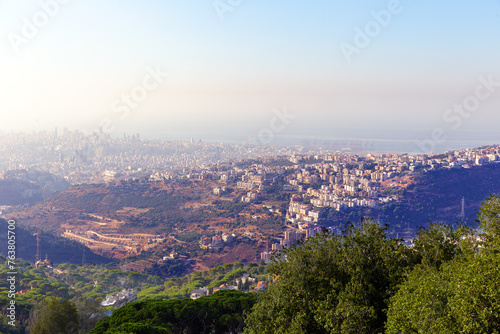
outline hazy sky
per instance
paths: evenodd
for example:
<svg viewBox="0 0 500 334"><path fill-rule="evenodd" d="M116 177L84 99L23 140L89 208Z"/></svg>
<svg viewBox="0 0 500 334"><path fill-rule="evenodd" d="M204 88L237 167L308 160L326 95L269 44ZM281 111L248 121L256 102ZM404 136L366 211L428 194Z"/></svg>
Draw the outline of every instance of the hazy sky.
<svg viewBox="0 0 500 334"><path fill-rule="evenodd" d="M286 108L294 117L283 132L294 133L303 130L315 134L314 126L322 129L353 128L387 133L394 129L422 129L431 136L432 129L440 128L450 135L482 130L497 134L500 120L500 0L430 0L348 1L344 0L314 1L280 0L59 0L0 0L0 131L50 129L55 126L93 130L101 124L117 135L125 131L145 132L172 129L236 130L245 127L268 127L275 116L273 110ZM454 105L468 103L469 112L446 111ZM149 74L157 70L156 80Z"/></svg>

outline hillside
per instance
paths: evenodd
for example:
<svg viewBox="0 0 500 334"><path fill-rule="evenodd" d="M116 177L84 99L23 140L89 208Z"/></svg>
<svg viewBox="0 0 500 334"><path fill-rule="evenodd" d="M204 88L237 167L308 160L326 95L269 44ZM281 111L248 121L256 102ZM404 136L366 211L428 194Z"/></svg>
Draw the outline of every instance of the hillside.
<svg viewBox="0 0 500 334"><path fill-rule="evenodd" d="M10 206L23 205L27 204L32 205L37 203L57 192L66 190L71 184L61 177L45 172L29 169L31 170L12 170L5 172L0 175L0 205L5 206Z"/></svg>
<svg viewBox="0 0 500 334"><path fill-rule="evenodd" d="M56 264L65 263L81 264L85 255L85 262L89 263L101 264L113 262L114 260L95 254L87 247L79 243L53 234L40 229L40 240L42 260L46 257ZM27 229L17 225L14 231L15 233L16 258L34 263L36 259L37 243L36 230L32 228ZM7 256L7 237L8 225L6 220L0 218L0 255Z"/></svg>
<svg viewBox="0 0 500 334"><path fill-rule="evenodd" d="M444 169L416 174L412 184L404 190L399 192L399 201L388 204L378 209L351 209L341 212L325 210L328 225L337 226L348 220L356 223L362 217L371 217L389 225L389 234L394 237L414 236L418 227L428 227L430 222L440 222L448 224L455 224L462 221L472 227L476 226L477 213L483 201L491 194L500 194L500 167L497 163L468 169ZM463 197L465 201L465 220L461 216L461 203Z"/></svg>
<svg viewBox="0 0 500 334"><path fill-rule="evenodd" d="M282 191L285 182L282 177L267 185L260 192L258 201L247 203L241 201L241 196L246 195L246 190L237 188L233 182L225 184L227 191L221 195L215 195L212 190L222 185L218 181L195 179L181 179L158 182L134 181L121 181L105 184L78 185L56 194L45 201L27 209L21 208L10 214L18 219L20 225L50 231L65 238L83 243L96 254L121 260L121 269L137 271L165 277L179 277L193 271L205 270L226 263L259 261L261 252L287 229L284 216L293 192ZM416 173L385 182L380 191L386 196L391 196L397 200L376 208L360 207L338 211L332 208L318 208L323 213L319 223L340 232L347 221L358 223L361 218L373 218L389 226L388 235L392 237L414 238L418 228L427 226L430 221L451 224L464 220L467 225L475 226L474 220L481 203L488 195L500 193L500 167L497 163L473 168L443 169ZM214 248L200 247L201 237L211 239L221 235L231 236L231 242L225 242ZM460 215L462 198L465 198L465 220ZM73 260L81 257L83 252L70 250ZM304 202L310 200L304 195Z"/></svg>
<svg viewBox="0 0 500 334"><path fill-rule="evenodd" d="M225 263L258 261L260 252L266 248L262 236L279 235L284 227L280 214L263 210L260 205L242 203L238 200L244 192L234 189L225 197L214 196L212 190L218 183L211 181L190 181L182 180L166 182L122 182L115 184L79 185L57 194L44 202L27 209L21 209L8 215L16 218L21 226L42 229L85 244L94 252L103 256L122 259L122 270L136 270L166 277L178 277L194 270L208 269L216 265ZM237 236L234 240L217 249L202 249L198 244L201 237L205 236L210 238L221 233ZM175 260L166 262L162 259L170 254L177 254ZM259 232L252 237L244 234L247 232ZM251 217L256 214L260 215L258 219ZM81 259L81 251L77 254Z"/></svg>

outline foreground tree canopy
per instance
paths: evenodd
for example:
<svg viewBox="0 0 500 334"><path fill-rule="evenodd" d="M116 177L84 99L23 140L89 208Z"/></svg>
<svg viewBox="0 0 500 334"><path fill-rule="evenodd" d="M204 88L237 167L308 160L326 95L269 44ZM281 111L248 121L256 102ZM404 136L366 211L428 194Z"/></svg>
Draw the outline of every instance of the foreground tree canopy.
<svg viewBox="0 0 500 334"><path fill-rule="evenodd" d="M397 240L387 238L384 229L374 222L366 220L358 229L349 224L343 235L336 236L325 234L307 241L303 245L285 250L281 255L287 260L274 262L268 270L276 279L267 292L261 295L247 319L246 333L484 333L500 333L500 261L499 254L500 198L491 195L483 204L479 217L484 234L473 236L470 229L460 226L456 229L440 224L431 224L429 229L420 229L414 248L407 248Z"/></svg>
<svg viewBox="0 0 500 334"><path fill-rule="evenodd" d="M398 283L403 281L406 271L415 261L415 253L403 245L399 241L387 239L383 228L372 222L365 222L357 229L350 225L344 235L338 236L325 234L309 240L300 246L288 249L282 253L286 260L270 265L269 271L276 279L267 292L262 295L248 318L248 333L382 333L386 319L385 311L389 299L394 293Z"/></svg>
<svg viewBox="0 0 500 334"><path fill-rule="evenodd" d="M483 205L479 214L480 225L484 230L484 234L475 240L468 238L463 239L461 245L464 250L464 256L456 256L439 267L431 267L424 264L418 265L411 273L391 301L388 317L387 328L387 333L500 333L500 256L498 239L500 228L500 198L492 195Z"/></svg>

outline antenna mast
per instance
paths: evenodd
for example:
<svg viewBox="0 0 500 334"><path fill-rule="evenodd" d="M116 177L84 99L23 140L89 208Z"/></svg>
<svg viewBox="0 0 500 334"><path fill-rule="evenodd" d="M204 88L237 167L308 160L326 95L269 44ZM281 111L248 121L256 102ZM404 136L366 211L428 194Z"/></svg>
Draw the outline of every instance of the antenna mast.
<svg viewBox="0 0 500 334"><path fill-rule="evenodd" d="M465 219L465 199L463 196L461 203L461 212L460 216L461 216L463 222Z"/></svg>
<svg viewBox="0 0 500 334"><path fill-rule="evenodd" d="M41 261L42 256L41 255L41 246L39 232L39 228L37 231L37 248L36 257L36 261Z"/></svg>

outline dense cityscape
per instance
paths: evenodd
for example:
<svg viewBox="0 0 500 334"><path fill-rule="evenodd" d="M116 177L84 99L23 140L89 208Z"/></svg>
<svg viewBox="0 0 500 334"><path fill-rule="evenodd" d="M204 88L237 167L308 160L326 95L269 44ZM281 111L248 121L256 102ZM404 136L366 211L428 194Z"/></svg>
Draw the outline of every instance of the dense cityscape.
<svg viewBox="0 0 500 334"><path fill-rule="evenodd" d="M27 134L4 134L0 139L4 144L1 158L6 168L2 173L3 181L26 181L29 186L35 181L43 184L44 198L49 197L52 193L66 189L69 185L105 183L120 188L133 181L152 184L178 180L216 182L219 186L212 186L213 195L220 198L233 189L242 193L241 203L259 203L280 184L279 191L292 195L285 211L281 211L272 205L262 204L263 208L281 216L282 224L289 229L276 237L277 243L267 244L266 249L259 258L269 263L273 253L293 245L298 241L320 233L324 226L324 208L330 208L338 212L363 207L377 209L389 203L398 203L407 187L414 183L415 173L452 169L468 169L489 164L500 163L500 146L491 146L475 149L466 149L431 155L329 152L321 148L311 151L299 146L294 147L212 144L191 141L185 142L149 141L141 139L139 134L116 140L102 133L87 135L66 130L60 136L56 131ZM65 238L75 240L102 252L106 249L123 249L126 254L136 254L154 248L166 238L175 238L175 235L123 234L118 227L124 221L92 215L102 222L99 227L66 229L60 233ZM241 237L225 231L210 237L203 235L200 241L200 248L217 249L225 245L231 245L236 238L260 235L260 231L242 231ZM401 235L411 244L415 231L408 231ZM4 205L2 209L5 214L16 208ZM18 185L23 193L33 196L33 192ZM332 232L339 233L341 229L329 227ZM15 172L14 166L19 171L26 169L23 173ZM3 188L13 187L8 182Z"/></svg>

